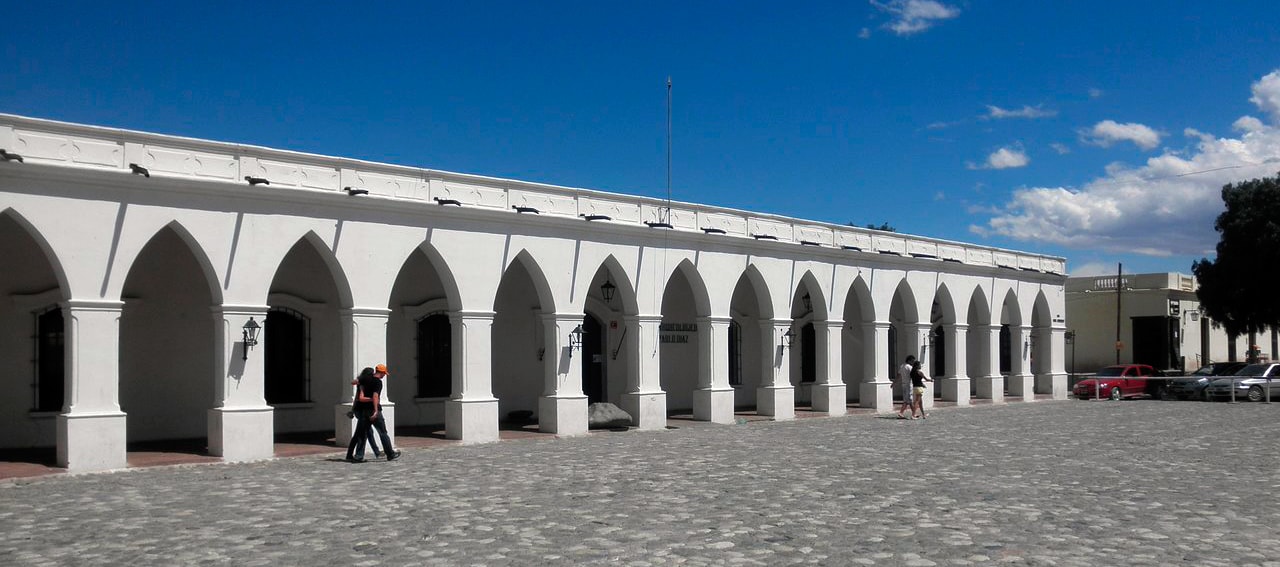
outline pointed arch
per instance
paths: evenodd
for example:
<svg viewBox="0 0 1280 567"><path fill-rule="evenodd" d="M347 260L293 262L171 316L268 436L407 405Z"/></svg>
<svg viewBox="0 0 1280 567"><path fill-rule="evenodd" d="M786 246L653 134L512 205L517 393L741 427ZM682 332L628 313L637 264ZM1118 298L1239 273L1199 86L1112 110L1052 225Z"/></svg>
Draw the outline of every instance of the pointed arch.
<svg viewBox="0 0 1280 567"><path fill-rule="evenodd" d="M41 232L28 219L11 207L0 210L0 216L10 219L28 235L37 245L51 269L59 288L62 300L75 297L65 270L59 258L51 245Z"/></svg>
<svg viewBox="0 0 1280 567"><path fill-rule="evenodd" d="M845 302L844 319L847 323L868 323L875 321L875 310L874 301L869 285L860 273L851 284L848 290ZM850 310L856 308L858 316L855 320L850 317L856 313Z"/></svg>
<svg viewBox="0 0 1280 567"><path fill-rule="evenodd" d="M1010 288L1006 293L1001 304L1000 316L998 321L1003 324L1007 324L1013 326L1021 326L1023 322L1023 316L1021 312L1021 307L1014 289Z"/></svg>
<svg viewBox="0 0 1280 567"><path fill-rule="evenodd" d="M611 277L610 281L616 288L615 296L619 301L624 314L633 315L639 312L638 300L632 277L613 254L609 254L601 263L593 274L593 278L602 270L606 271Z"/></svg>
<svg viewBox="0 0 1280 567"><path fill-rule="evenodd" d="M985 325L990 325L992 320L990 303L982 287L978 286L974 290L970 298L968 308L967 323L972 326Z"/></svg>
<svg viewBox="0 0 1280 567"><path fill-rule="evenodd" d="M711 316L711 311L709 293L701 275L691 261L686 258L675 267L667 281L667 286L670 286L671 278L677 273L681 273L689 284L693 297L696 315L700 317Z"/></svg>
<svg viewBox="0 0 1280 567"><path fill-rule="evenodd" d="M507 265L503 273L503 280L513 267L518 264L527 272L532 283L539 302L540 308L543 312L555 313L555 300L549 283L540 264L526 248L518 252ZM497 299L496 294L493 309L497 310Z"/></svg>
<svg viewBox="0 0 1280 567"><path fill-rule="evenodd" d="M934 325L943 324L951 325L956 323L958 315L955 307L955 303L948 287L945 283L940 283L935 293L932 308L930 323ZM934 320L934 315L938 315L938 319Z"/></svg>
<svg viewBox="0 0 1280 567"><path fill-rule="evenodd" d="M420 252L424 254L430 265L434 270L444 290L449 311L460 310L462 306L461 295L454 275L448 263L443 256L431 242L425 240L415 248L413 253ZM405 262L410 261L407 257Z"/></svg>
<svg viewBox="0 0 1280 567"><path fill-rule="evenodd" d="M774 317L773 308L773 302L771 298L771 292L767 282L763 275L755 264L752 263L747 265L739 279L746 278L753 290L754 297L761 318L766 319L771 319Z"/></svg>
<svg viewBox="0 0 1280 567"><path fill-rule="evenodd" d="M171 231L185 247L200 268L200 274L211 296L213 305L219 305L223 303L223 289L219 283L217 271L204 248L185 226L179 220L172 220L156 231L139 250L139 254L134 257L130 266L125 272L127 279L133 268L133 263L137 262L141 251L153 242L166 231ZM123 285L120 290L123 294Z"/></svg>
<svg viewBox="0 0 1280 567"><path fill-rule="evenodd" d="M909 280L904 278L900 281L895 290L890 308L891 316L896 312L901 317L901 321L894 321L899 322L913 323L920 320L920 315L917 308L916 295L911 287Z"/></svg>
<svg viewBox="0 0 1280 567"><path fill-rule="evenodd" d="M322 238L312 230L310 230L300 238L299 242L307 242L315 251L328 269L337 292L341 308L353 308L353 298L349 279L340 261Z"/></svg>
<svg viewBox="0 0 1280 567"><path fill-rule="evenodd" d="M811 271L806 271L801 277L792 298L792 311L793 315L797 313L797 309L803 310L811 307L811 320L816 321L824 321L828 319L828 304L821 286L816 277ZM802 300L806 294L810 297L806 305L797 305L795 300Z"/></svg>

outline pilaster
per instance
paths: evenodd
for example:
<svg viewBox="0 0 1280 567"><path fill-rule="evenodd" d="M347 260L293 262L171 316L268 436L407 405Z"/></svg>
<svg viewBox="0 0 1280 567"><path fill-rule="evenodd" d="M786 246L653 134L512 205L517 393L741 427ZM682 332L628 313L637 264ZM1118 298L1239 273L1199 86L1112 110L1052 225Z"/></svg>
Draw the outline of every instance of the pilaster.
<svg viewBox="0 0 1280 567"><path fill-rule="evenodd" d="M817 357L816 382L812 387L812 405L815 412L823 412L833 416L845 414L847 410L846 387L842 379L842 348L841 335L844 323L838 320L815 322L815 338L817 342L816 359Z"/></svg>
<svg viewBox="0 0 1280 567"><path fill-rule="evenodd" d="M57 462L72 472L81 472L124 468L126 464L126 415L120 410L118 398L119 382L119 324L123 303L118 301L71 300L63 304L65 353L65 409L57 418Z"/></svg>
<svg viewBox="0 0 1280 567"><path fill-rule="evenodd" d="M1010 355L1010 374L1007 378L1007 390L1010 397L1028 401L1034 401L1034 380L1029 368L1031 346L1030 341L1031 326L1014 326L1010 325L1010 333L1011 350Z"/></svg>
<svg viewBox="0 0 1280 567"><path fill-rule="evenodd" d="M970 381L967 375L967 353L968 349L967 332L968 326L964 324L953 324L944 326L945 339L948 346L945 356L947 366L953 370L953 375L946 377L941 383L943 401L955 402L959 406L970 406Z"/></svg>
<svg viewBox="0 0 1280 567"><path fill-rule="evenodd" d="M212 308L214 319L219 328L215 334L216 352L220 353L216 362L217 380L215 387L215 406L207 413L208 443L209 452L228 461L248 461L272 458L274 454L274 428L273 409L265 402L265 341L263 333L259 333L257 346L244 344L244 325L251 319L264 328L268 305L223 305Z"/></svg>
<svg viewBox="0 0 1280 567"><path fill-rule="evenodd" d="M626 334L624 338L628 364L626 370L627 390L622 397L623 409L631 415L635 426L640 429L659 430L666 428L666 396L660 385L660 356L659 329L662 319L661 315L625 316Z"/></svg>
<svg viewBox="0 0 1280 567"><path fill-rule="evenodd" d="M893 402L892 385L889 375L890 370L889 351L889 330L891 323L884 321L864 323L864 337L869 337L873 345L872 354L867 362L869 379L860 384L860 407L875 409L877 413L887 413L893 411Z"/></svg>
<svg viewBox="0 0 1280 567"><path fill-rule="evenodd" d="M789 378L790 357L790 348L783 344L783 336L791 327L792 321L788 319L761 320L761 344L762 386L757 389L757 411L760 415L771 416L777 421L792 420L795 416L795 394Z"/></svg>
<svg viewBox="0 0 1280 567"><path fill-rule="evenodd" d="M343 368L347 370L346 375L354 379L363 368L387 361L387 325L391 310L384 308L354 308L342 310L340 314L343 339ZM335 439L341 445L350 438L354 431L355 420L345 416L351 408L355 387L343 387L342 392L342 401L334 406ZM398 369L389 368L388 376L384 380L380 402L383 407L383 417L389 434L394 440L395 420L394 404L391 400L392 378Z"/></svg>
<svg viewBox="0 0 1280 567"><path fill-rule="evenodd" d="M492 395L492 328L494 313L490 311L466 311L450 313L454 341L451 346L453 364L452 369L452 396L445 402L446 424L446 437L468 443L482 443L498 441L498 400Z"/></svg>
<svg viewBox="0 0 1280 567"><path fill-rule="evenodd" d="M732 320L728 317L702 317L698 319L699 363L698 384L693 393L694 419L716 423L734 423L734 391L728 380L728 354L729 328Z"/></svg>
<svg viewBox="0 0 1280 567"><path fill-rule="evenodd" d="M555 314L541 314L545 342L543 395L539 399L539 431L565 436L580 435L588 432L588 399L582 388L582 350L573 348L569 340L570 335L584 320L583 314Z"/></svg>

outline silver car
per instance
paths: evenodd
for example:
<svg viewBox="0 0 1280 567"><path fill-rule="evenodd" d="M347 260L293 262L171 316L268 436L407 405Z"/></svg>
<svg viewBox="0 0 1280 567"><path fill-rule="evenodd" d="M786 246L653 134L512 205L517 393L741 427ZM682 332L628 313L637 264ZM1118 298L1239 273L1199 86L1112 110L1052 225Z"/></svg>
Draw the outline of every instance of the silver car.
<svg viewBox="0 0 1280 567"><path fill-rule="evenodd" d="M1263 401L1267 396L1266 388L1273 388L1271 396L1280 396L1280 363L1271 362L1248 365L1237 372L1234 376L1216 379L1203 390L1204 399L1209 400L1229 397L1234 383L1236 399L1244 398L1250 401Z"/></svg>

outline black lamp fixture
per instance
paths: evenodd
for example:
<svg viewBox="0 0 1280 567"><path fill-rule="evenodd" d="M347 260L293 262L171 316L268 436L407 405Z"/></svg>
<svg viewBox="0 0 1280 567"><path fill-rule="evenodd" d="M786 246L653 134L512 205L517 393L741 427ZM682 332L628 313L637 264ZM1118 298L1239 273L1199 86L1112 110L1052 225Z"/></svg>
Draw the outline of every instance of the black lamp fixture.
<svg viewBox="0 0 1280 567"><path fill-rule="evenodd" d="M150 177L149 170L135 163L128 164L132 174L137 175L141 175L148 178Z"/></svg>
<svg viewBox="0 0 1280 567"><path fill-rule="evenodd" d="M615 295L617 287L606 277L606 282L599 287L603 298L606 303L611 303Z"/></svg>
<svg viewBox="0 0 1280 567"><path fill-rule="evenodd" d="M370 193L367 189L352 187L345 187L344 189L348 194L350 196L368 195Z"/></svg>
<svg viewBox="0 0 1280 567"><path fill-rule="evenodd" d="M792 348L796 335L793 329L789 328L782 336L783 346L785 348Z"/></svg>
<svg viewBox="0 0 1280 567"><path fill-rule="evenodd" d="M243 352L243 360L247 360L248 350L258 344L258 337L261 327L252 316L245 324L242 329L242 334L244 347Z"/></svg>
<svg viewBox="0 0 1280 567"><path fill-rule="evenodd" d="M583 338L584 331L580 323L569 334L569 338L570 348L573 350L581 350Z"/></svg>
<svg viewBox="0 0 1280 567"><path fill-rule="evenodd" d="M812 300L810 295L811 294L807 293L802 296L802 302L806 312L812 312L813 309L812 304Z"/></svg>

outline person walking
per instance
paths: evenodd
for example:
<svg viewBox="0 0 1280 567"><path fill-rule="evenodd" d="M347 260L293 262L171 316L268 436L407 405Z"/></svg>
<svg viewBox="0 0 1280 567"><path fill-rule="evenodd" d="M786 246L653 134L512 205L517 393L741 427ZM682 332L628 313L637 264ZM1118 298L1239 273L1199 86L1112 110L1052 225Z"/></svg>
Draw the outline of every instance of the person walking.
<svg viewBox="0 0 1280 567"><path fill-rule="evenodd" d="M921 419L928 418L923 409L923 400L925 393L925 389L924 382L932 382L932 379L925 375L922 369L922 363L916 360L912 365L912 369L910 375L911 385L913 396L913 404L912 419L921 418Z"/></svg>
<svg viewBox="0 0 1280 567"><path fill-rule="evenodd" d="M370 419L371 426L377 430L379 439L387 460L391 461L400 457L401 452L394 449L389 435L387 431L381 404L381 395L383 388L383 381L389 374L386 364L380 363L374 368L374 378L369 381L370 386L366 390L365 395L371 397L373 409Z"/></svg>
<svg viewBox="0 0 1280 567"><path fill-rule="evenodd" d="M904 412L913 408L913 390L911 380L911 375L916 358L912 355L908 355L905 360L904 364L897 369L896 380L898 386L901 390L902 396L902 404L898 412L898 419L906 419Z"/></svg>
<svg viewBox="0 0 1280 567"><path fill-rule="evenodd" d="M364 454L366 441L371 434L370 429L371 420L374 404L374 398L368 394L372 391L372 387L375 382L380 390L381 382L375 376L375 368L365 367L356 379L357 391L352 406L352 411L357 421L356 426L348 445L345 460L352 463L361 463L365 462Z"/></svg>

